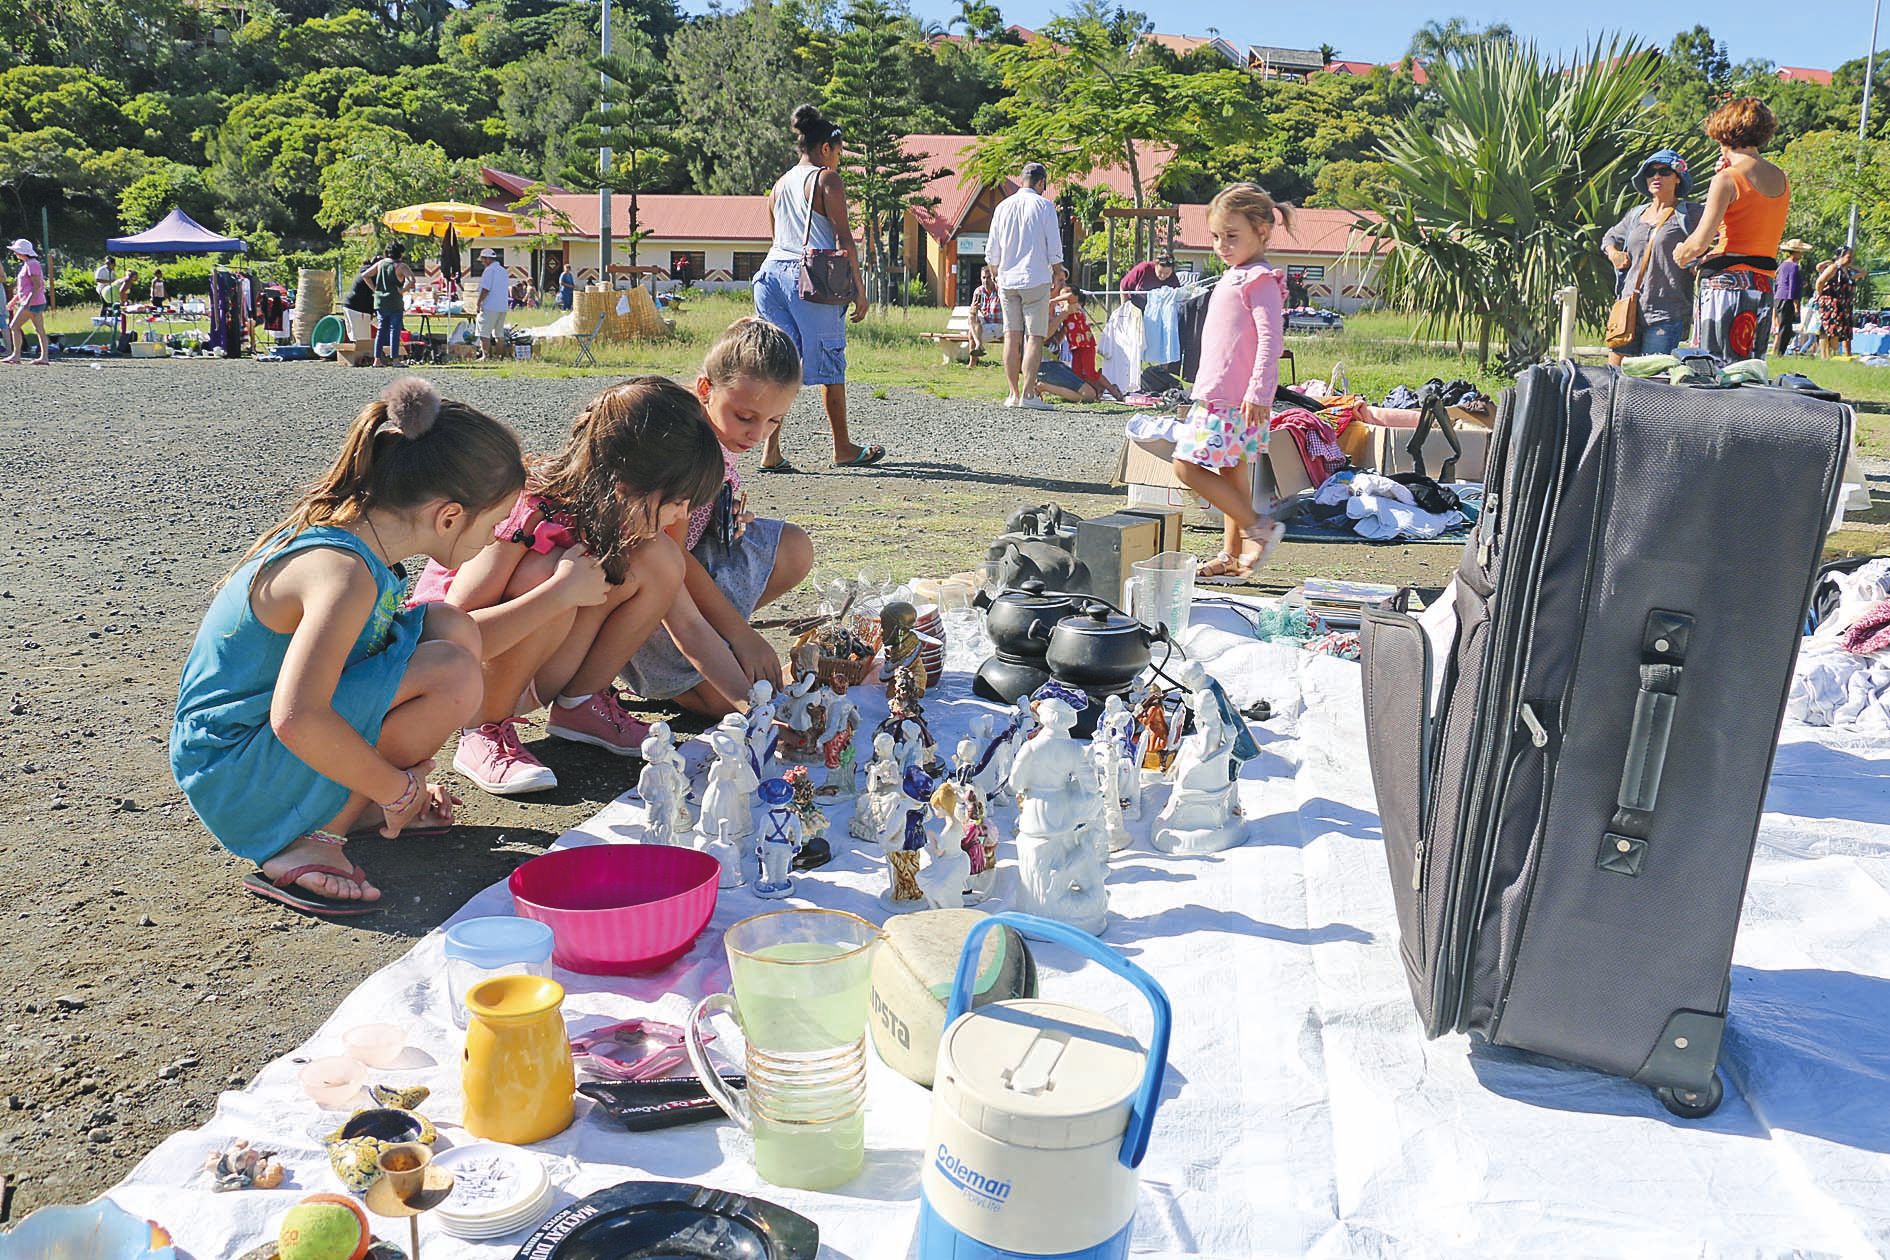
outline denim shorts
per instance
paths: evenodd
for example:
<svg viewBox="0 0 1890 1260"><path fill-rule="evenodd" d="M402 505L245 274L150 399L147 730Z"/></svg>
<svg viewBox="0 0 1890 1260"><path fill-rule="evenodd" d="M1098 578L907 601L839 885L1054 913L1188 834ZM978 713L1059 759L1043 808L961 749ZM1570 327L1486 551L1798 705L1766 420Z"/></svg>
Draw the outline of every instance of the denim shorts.
<svg viewBox="0 0 1890 1260"><path fill-rule="evenodd" d="M804 386L842 384L846 377L846 307L808 302L799 293L800 263L792 259L765 263L752 280L752 292L758 316L788 333L801 357Z"/></svg>

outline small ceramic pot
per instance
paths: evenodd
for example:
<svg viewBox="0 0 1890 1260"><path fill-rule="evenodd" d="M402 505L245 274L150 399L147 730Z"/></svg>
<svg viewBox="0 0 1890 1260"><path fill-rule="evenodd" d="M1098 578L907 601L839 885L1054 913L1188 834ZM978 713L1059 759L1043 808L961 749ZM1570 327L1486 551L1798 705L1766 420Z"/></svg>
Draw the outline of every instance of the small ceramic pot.
<svg viewBox="0 0 1890 1260"><path fill-rule="evenodd" d="M1158 636L1136 619L1121 614L1100 601L1087 604L1080 614L1060 619L1051 633L1045 660L1050 672L1059 681L1096 693L1126 689L1151 662L1151 646Z"/></svg>
<svg viewBox="0 0 1890 1260"><path fill-rule="evenodd" d="M1028 581L1018 588L1004 591L994 598L981 592L974 601L985 613L986 631L998 652L1011 660L1040 661L1045 652L1051 628L1060 620L1077 612L1077 601L1068 595L1046 594L1042 582Z"/></svg>

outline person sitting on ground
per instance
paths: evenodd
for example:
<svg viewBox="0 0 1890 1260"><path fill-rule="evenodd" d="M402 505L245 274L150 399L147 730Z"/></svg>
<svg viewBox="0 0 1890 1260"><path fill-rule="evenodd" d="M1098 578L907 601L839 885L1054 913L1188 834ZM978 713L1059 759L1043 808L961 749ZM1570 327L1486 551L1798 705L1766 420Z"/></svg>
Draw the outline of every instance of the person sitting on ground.
<svg viewBox="0 0 1890 1260"><path fill-rule="evenodd" d="M577 417L562 452L534 464L527 484L476 556L456 571L430 563L415 586L415 603L443 600L471 614L482 634L483 701L460 735L453 768L488 793L510 796L554 788L558 776L520 743L517 728L527 715L548 707L547 733L561 740L592 745L620 756L636 756L649 727L630 714L611 682L662 621L695 660L720 641L688 604L676 600L684 578L684 556L664 531L686 517L693 503L712 501L723 471L719 448L694 395L666 378L645 376L614 385L593 399ZM717 677L720 685L738 689L741 680L732 669Z"/></svg>
<svg viewBox="0 0 1890 1260"><path fill-rule="evenodd" d="M481 361L499 356L505 343L505 330L508 307L507 293L509 276L496 251L487 247L481 251L482 269L479 276L477 315L478 356Z"/></svg>
<svg viewBox="0 0 1890 1260"><path fill-rule="evenodd" d="M1060 340L1070 350L1070 363L1066 365L1061 359L1047 355L1039 370L1039 387L1044 394L1079 403L1093 403L1108 396L1121 400L1124 394L1100 375L1096 364L1097 340L1078 293L1067 282L1067 273L1060 263L1053 270L1053 312L1048 347L1054 347Z"/></svg>
<svg viewBox="0 0 1890 1260"><path fill-rule="evenodd" d="M1789 180L1781 169L1758 155L1777 131L1776 117L1759 99L1745 96L1718 107L1703 122L1703 131L1720 146L1720 156L1697 227L1673 252L1674 261L1683 267L1701 260L1695 298L1695 338L1702 351L1722 363L1762 357L1769 342L1773 282L1791 196Z"/></svg>
<svg viewBox="0 0 1890 1260"><path fill-rule="evenodd" d="M1208 226L1215 252L1227 268L1213 289L1203 329L1200 367L1193 394L1193 404L1178 431L1173 465L1177 478L1224 514L1224 549L1199 569L1200 576L1245 577L1267 562L1284 533L1284 525L1258 512L1253 505L1251 466L1267 449L1282 346L1285 273L1268 262L1264 251L1277 223L1290 226L1289 213L1257 185L1239 182L1222 190L1208 206Z"/></svg>
<svg viewBox="0 0 1890 1260"><path fill-rule="evenodd" d="M280 522L261 534L215 593L184 666L168 749L174 777L192 808L221 846L260 868L243 881L248 891L316 915L358 914L374 908L382 894L344 852L350 839L441 831L451 825L456 798L426 779L445 740L472 715L481 695L479 630L464 612L448 607L402 609L401 559L418 553L449 567L472 558L510 507L526 477L518 440L509 428L462 402L442 401L429 383L409 376L393 383L357 417L333 466Z"/></svg>
<svg viewBox="0 0 1890 1260"><path fill-rule="evenodd" d="M974 366L993 338L1001 338L1003 333L1002 303L994 269L988 263L981 268L979 285L974 288L971 298L967 330L968 366Z"/></svg>
<svg viewBox="0 0 1890 1260"><path fill-rule="evenodd" d="M721 447L725 471L720 493L713 502L697 502L685 526L674 529L685 547L687 570L679 603L688 602L719 638L707 647L718 668L712 671L686 658L663 629L653 634L624 670L623 679L639 696L670 701L693 713L716 718L736 711L745 697L716 680L734 674L744 688L762 679L779 688L785 678L779 657L748 621L756 609L775 601L799 585L813 566L813 543L800 526L747 512L736 458L760 446L792 408L801 382L801 365L791 337L779 327L755 316L732 323L708 350L694 387Z"/></svg>

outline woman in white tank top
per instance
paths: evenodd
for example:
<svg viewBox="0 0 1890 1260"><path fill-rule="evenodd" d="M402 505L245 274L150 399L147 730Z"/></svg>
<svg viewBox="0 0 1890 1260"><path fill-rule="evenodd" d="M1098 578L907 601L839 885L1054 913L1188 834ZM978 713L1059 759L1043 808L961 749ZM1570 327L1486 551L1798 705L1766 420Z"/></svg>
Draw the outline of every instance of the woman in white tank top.
<svg viewBox="0 0 1890 1260"><path fill-rule="evenodd" d="M868 305L850 224L844 183L837 169L844 145L841 129L805 103L794 111L792 122L802 160L778 179L769 194L773 236L771 250L751 283L758 316L788 332L801 356L804 385L820 385L832 434L834 466L868 466L884 458L884 447L854 443L849 436L845 392L847 307L809 302L799 292L802 259L806 250L839 250L847 253L854 283L852 322L864 319ZM793 471L781 449L779 428L767 437L761 470L765 472Z"/></svg>

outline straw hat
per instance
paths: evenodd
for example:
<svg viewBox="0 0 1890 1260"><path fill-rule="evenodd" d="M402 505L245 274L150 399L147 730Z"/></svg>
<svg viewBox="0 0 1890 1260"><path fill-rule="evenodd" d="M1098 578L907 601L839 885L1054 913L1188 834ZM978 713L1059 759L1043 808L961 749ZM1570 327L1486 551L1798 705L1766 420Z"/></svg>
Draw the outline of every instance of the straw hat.
<svg viewBox="0 0 1890 1260"><path fill-rule="evenodd" d="M1791 254L1805 253L1811 251L1813 247L1802 239L1795 237L1782 243L1779 248L1782 253Z"/></svg>
<svg viewBox="0 0 1890 1260"><path fill-rule="evenodd" d="M37 258L36 249L30 241L23 237L12 242L10 246L10 251L17 255L28 258Z"/></svg>

